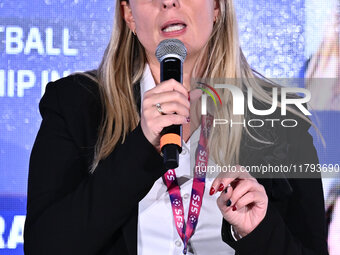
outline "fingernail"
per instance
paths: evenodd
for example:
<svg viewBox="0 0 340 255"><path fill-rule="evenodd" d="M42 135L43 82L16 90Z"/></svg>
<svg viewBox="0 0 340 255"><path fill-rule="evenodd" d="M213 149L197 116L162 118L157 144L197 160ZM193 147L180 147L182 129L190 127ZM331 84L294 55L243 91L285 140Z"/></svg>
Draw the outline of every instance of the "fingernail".
<svg viewBox="0 0 340 255"><path fill-rule="evenodd" d="M187 117L187 121L189 124L190 120L190 117Z"/></svg>
<svg viewBox="0 0 340 255"><path fill-rule="evenodd" d="M218 189L218 191L223 191L224 187L225 186L221 183Z"/></svg>
<svg viewBox="0 0 340 255"><path fill-rule="evenodd" d="M229 199L226 204L227 207L229 207L232 203L230 199Z"/></svg>
<svg viewBox="0 0 340 255"><path fill-rule="evenodd" d="M209 193L211 195L213 195L215 192L215 190L212 186Z"/></svg>
<svg viewBox="0 0 340 255"><path fill-rule="evenodd" d="M232 209L232 211L236 211L237 209L235 205L234 205Z"/></svg>
<svg viewBox="0 0 340 255"><path fill-rule="evenodd" d="M229 187L228 185L224 191L224 193L227 193L228 191L228 187Z"/></svg>

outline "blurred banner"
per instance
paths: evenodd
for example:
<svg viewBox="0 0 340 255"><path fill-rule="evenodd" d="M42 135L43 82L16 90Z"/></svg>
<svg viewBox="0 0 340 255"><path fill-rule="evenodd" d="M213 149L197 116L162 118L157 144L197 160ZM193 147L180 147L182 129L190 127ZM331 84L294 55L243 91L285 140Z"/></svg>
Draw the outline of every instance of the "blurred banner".
<svg viewBox="0 0 340 255"><path fill-rule="evenodd" d="M110 36L113 19L115 2L111 0L32 0L28 1L0 0L0 254L23 254L23 228L25 219L28 165L30 152L41 121L38 109L38 104L48 82L67 75L73 72L95 69L99 64ZM307 82L297 85L301 87L313 88L312 93L323 95L322 99L324 103L320 103L321 98L312 102L313 112L313 120L319 128L326 143L324 148L315 131L311 130L319 153L320 163L333 164L340 164L340 150L336 143L340 140L339 132L340 88L338 80L339 74L339 21L337 1L331 0L324 1L312 0L235 0L239 22L241 44L248 60L252 67L269 78L332 78L336 81L324 88ZM340 249L340 216L339 183L337 179L324 178L326 206L330 229L329 241L331 254L340 254L336 249Z"/></svg>

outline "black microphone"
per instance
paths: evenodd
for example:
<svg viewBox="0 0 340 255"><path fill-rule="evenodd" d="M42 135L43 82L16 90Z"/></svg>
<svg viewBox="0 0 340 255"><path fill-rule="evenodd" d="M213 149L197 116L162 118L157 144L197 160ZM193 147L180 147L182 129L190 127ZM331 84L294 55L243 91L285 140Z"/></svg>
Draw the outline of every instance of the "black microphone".
<svg viewBox="0 0 340 255"><path fill-rule="evenodd" d="M187 53L186 47L184 45L180 40L176 39L168 39L161 41L156 50L156 56L160 63L160 78L161 82L168 80L172 78L181 83L183 83L183 63L186 57ZM182 150L182 125L172 125L164 128L161 132L161 138L160 143L164 161L164 165L166 169L174 169L178 167L179 163L179 155Z"/></svg>

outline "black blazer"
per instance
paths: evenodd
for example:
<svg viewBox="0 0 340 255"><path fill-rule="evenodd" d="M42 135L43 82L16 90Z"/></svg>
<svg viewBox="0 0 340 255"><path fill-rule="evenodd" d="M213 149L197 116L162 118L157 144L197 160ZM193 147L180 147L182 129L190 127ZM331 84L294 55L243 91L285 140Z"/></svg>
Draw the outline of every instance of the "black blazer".
<svg viewBox="0 0 340 255"><path fill-rule="evenodd" d="M137 233L138 203L148 192L156 180L165 173L162 163L162 158L144 136L140 125L127 136L125 141L121 144L105 159L101 161L93 174L89 174L102 113L102 107L97 85L84 76L74 75L49 84L39 106L43 120L32 151L30 161L28 184L27 215L24 233L24 250L26 255L87 255L115 255L119 254L130 255L137 254ZM301 254L320 255L327 254L326 231L325 225L323 192L320 178L312 179L288 179L283 176L279 179L257 179L265 187L269 200L268 210L264 219L254 231L236 243L231 236L229 224L223 220L222 238L241 255L256 254L266 255ZM274 145L260 145L244 135L241 148L241 165L266 163L278 164L292 161L317 163L317 156L311 137L308 133L309 124L302 124L296 129L263 129L262 135L275 141ZM140 108L140 90L137 84L135 93L138 110Z"/></svg>

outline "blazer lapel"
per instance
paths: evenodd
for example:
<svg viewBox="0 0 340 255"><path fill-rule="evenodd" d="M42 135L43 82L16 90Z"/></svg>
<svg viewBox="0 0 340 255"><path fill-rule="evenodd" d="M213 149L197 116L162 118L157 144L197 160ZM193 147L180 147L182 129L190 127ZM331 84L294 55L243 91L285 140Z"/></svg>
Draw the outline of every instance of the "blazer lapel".
<svg viewBox="0 0 340 255"><path fill-rule="evenodd" d="M262 130L261 133L254 134L254 136L261 137L270 141L274 141L274 144L269 145L265 144L261 144L252 138L245 132L243 134L240 153L240 164L244 166L249 166L256 165L254 166L268 165L275 166L288 164L290 161L289 156L291 148L287 143L284 134L281 134L282 138L278 139L276 134L270 134L274 131L268 130ZM287 176L282 171L277 173L266 173L264 177L262 173L256 174L255 172L254 176L258 181L261 184L265 187L267 195L275 201L284 199L293 193L293 189Z"/></svg>

